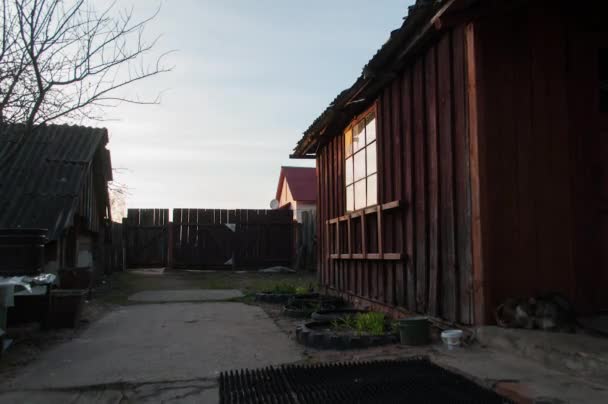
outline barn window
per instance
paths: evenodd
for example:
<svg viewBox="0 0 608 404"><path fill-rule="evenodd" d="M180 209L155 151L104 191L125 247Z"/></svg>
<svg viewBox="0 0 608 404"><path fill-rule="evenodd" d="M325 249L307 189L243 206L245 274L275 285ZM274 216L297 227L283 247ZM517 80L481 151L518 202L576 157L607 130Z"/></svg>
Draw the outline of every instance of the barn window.
<svg viewBox="0 0 608 404"><path fill-rule="evenodd" d="M377 204L377 163L376 140L376 117L375 112L370 112L354 122L345 132L345 171L346 201L347 211L353 211Z"/></svg>
<svg viewBox="0 0 608 404"><path fill-rule="evenodd" d="M608 113L608 49L600 49L599 54L599 78L600 86L599 91L600 107L600 111Z"/></svg>

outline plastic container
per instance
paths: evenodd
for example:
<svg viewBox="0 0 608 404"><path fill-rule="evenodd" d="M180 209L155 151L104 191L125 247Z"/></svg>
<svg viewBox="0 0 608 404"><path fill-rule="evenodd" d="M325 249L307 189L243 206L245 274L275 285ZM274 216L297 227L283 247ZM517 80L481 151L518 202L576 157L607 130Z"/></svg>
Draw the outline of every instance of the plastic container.
<svg viewBox="0 0 608 404"><path fill-rule="evenodd" d="M461 346L463 334L463 330L454 329L449 330L441 332L441 338L444 344L449 349L454 349Z"/></svg>
<svg viewBox="0 0 608 404"><path fill-rule="evenodd" d="M401 344L414 346L425 345L430 342L430 324L427 317L409 317L411 318L406 318L399 321L399 331Z"/></svg>

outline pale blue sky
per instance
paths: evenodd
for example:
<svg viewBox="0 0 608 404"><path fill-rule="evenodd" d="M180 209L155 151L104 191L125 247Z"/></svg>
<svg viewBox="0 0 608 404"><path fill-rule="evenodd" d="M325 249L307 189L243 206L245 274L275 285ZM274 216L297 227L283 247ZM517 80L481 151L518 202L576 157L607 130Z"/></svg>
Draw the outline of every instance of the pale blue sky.
<svg viewBox="0 0 608 404"><path fill-rule="evenodd" d="M163 33L158 50L178 49L167 61L175 67L174 71L128 90L143 96L165 89L160 106L122 105L109 113L119 121L103 122L110 132L110 146L114 167L128 169L115 174L117 180L129 186L128 207L266 208L274 195L281 165L314 165L314 161L289 160L289 155L302 133L340 91L352 84L367 61L401 23L411 0L311 0L307 1L251 0L166 0L157 19L148 31L151 35ZM150 0L123 0L125 4L135 3L137 14L148 13L155 7Z"/></svg>

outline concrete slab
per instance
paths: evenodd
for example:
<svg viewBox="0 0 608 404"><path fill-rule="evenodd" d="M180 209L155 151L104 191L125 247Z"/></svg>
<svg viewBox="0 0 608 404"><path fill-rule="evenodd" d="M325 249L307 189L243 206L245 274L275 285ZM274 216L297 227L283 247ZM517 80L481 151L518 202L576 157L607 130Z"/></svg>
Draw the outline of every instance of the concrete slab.
<svg viewBox="0 0 608 404"><path fill-rule="evenodd" d="M129 271L129 272L142 275L163 275L165 271L165 268L143 268L139 269L134 269Z"/></svg>
<svg viewBox="0 0 608 404"><path fill-rule="evenodd" d="M476 334L480 343L486 346L538 361L549 367L559 370L602 380L608 380L608 338L598 337L577 333L546 332L538 330L514 329L507 329L494 326L478 327Z"/></svg>
<svg viewBox="0 0 608 404"><path fill-rule="evenodd" d="M217 404L219 400L219 392L217 382L186 381L186 382L165 383L119 386L97 387L89 389L56 391L52 390L21 391L15 392L0 392L0 404L26 403L31 404L62 404L67 403L98 404L151 403L208 404Z"/></svg>
<svg viewBox="0 0 608 404"><path fill-rule="evenodd" d="M192 289L190 290L160 290L154 291L152 290L139 292L132 295L128 299L129 301L140 302L164 302L183 302L206 301L219 301L242 297L243 295L241 291L228 289L224 290L202 289Z"/></svg>
<svg viewBox="0 0 608 404"><path fill-rule="evenodd" d="M101 396L97 391L88 393L82 392L48 391L31 391L29 392L10 392L0 393L0 404L12 404L16 403L39 404L58 404L71 403L112 404L119 404L122 396L120 392L112 391Z"/></svg>
<svg viewBox="0 0 608 404"><path fill-rule="evenodd" d="M152 304L127 306L110 313L92 325L79 337L45 353L35 362L17 374L15 380L3 381L0 387L4 390L20 390L103 385L124 382L134 383L167 382L208 378L215 379L221 371L238 368L253 368L302 360L302 349L282 332L261 308L238 303L177 303L173 304Z"/></svg>
<svg viewBox="0 0 608 404"><path fill-rule="evenodd" d="M440 365L466 376L513 399L517 402L552 403L575 403L602 404L608 402L608 384L594 382L583 376L577 377L545 367L538 363L507 353L475 347L465 349L450 351L440 348L430 355L433 361Z"/></svg>

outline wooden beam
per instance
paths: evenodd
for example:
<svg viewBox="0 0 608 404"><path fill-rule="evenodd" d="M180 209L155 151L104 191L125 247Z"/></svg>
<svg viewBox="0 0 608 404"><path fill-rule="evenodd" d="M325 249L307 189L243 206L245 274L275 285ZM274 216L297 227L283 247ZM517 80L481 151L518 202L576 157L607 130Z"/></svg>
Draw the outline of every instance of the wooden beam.
<svg viewBox="0 0 608 404"><path fill-rule="evenodd" d="M379 204L376 209L377 219L377 225L378 249L378 253L380 257L381 259L383 254L384 249L383 242L383 233L382 212L382 208Z"/></svg>
<svg viewBox="0 0 608 404"><path fill-rule="evenodd" d="M483 263L483 238L481 218L482 218L481 183L480 136L479 132L480 124L479 106L482 102L479 87L479 60L477 46L476 28L474 23L469 23L465 29L466 62L467 76L468 123L470 142L469 154L471 183L471 206L473 285L471 285L473 291L474 323L478 325L485 323L487 319L485 303L486 299L485 282Z"/></svg>
<svg viewBox="0 0 608 404"><path fill-rule="evenodd" d="M377 261L381 260L388 261L399 261L405 259L406 255L402 253L385 253L381 255L377 253L368 253L364 258L362 254L356 254L330 254L330 258L333 260L362 260Z"/></svg>
<svg viewBox="0 0 608 404"><path fill-rule="evenodd" d="M367 253L367 249L366 228L366 216L362 214L361 219L361 230L362 250L362 258L365 259Z"/></svg>
<svg viewBox="0 0 608 404"><path fill-rule="evenodd" d="M335 243L335 251L338 255L339 254L341 253L340 239L340 224L338 221L335 225L336 232Z"/></svg>
<svg viewBox="0 0 608 404"><path fill-rule="evenodd" d="M352 221L350 216L349 215L347 224L348 242L348 252L349 258L352 257L353 248L352 243Z"/></svg>

